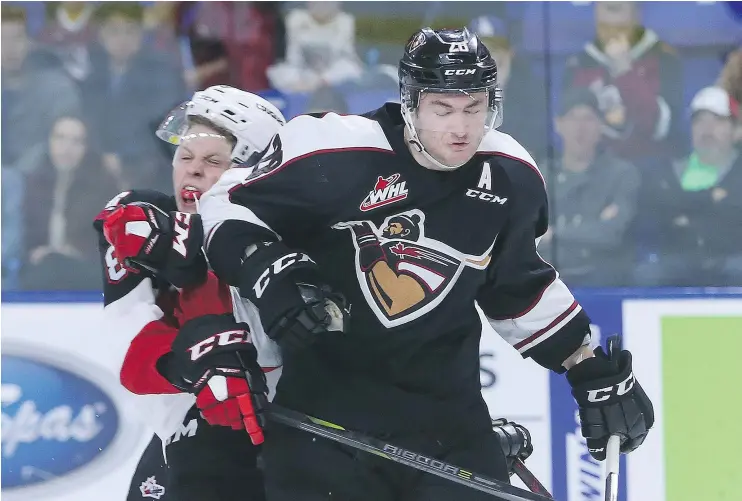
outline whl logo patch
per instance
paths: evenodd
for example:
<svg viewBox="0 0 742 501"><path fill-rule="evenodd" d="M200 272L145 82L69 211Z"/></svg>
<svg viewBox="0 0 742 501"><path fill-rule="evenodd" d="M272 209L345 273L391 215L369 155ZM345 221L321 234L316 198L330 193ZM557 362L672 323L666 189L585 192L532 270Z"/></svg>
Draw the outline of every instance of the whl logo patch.
<svg viewBox="0 0 742 501"><path fill-rule="evenodd" d="M151 476L146 479L140 486L140 491L143 498L150 498L159 500L165 493L165 488L157 483L155 476Z"/></svg>
<svg viewBox="0 0 742 501"><path fill-rule="evenodd" d="M396 173L386 178L379 176L373 189L363 201L360 205L360 210L364 212L368 211L406 199L408 195L405 181L400 181L400 174Z"/></svg>

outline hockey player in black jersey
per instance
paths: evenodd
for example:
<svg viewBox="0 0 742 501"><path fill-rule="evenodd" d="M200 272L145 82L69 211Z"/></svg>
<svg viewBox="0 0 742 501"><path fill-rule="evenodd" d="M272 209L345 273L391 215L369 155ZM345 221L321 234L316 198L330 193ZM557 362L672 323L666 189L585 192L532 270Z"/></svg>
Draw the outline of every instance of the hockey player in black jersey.
<svg viewBox="0 0 742 501"><path fill-rule="evenodd" d="M401 104L388 104L364 116L300 116L281 129L255 171L229 170L200 203L207 255L215 272L258 307L265 331L282 346L284 369L274 402L506 481L506 465L480 391L478 350L482 327L474 303L479 303L493 329L523 355L547 368L566 375L580 408L582 428L592 455L603 460L608 436L620 434L623 453L640 446L654 421L651 402L633 376L630 352L610 359L601 349L590 350L589 318L550 265L540 258L535 247L548 228L547 199L543 180L532 158L516 140L496 130L504 118L495 62L486 47L466 30L433 30L425 28L408 41L399 67ZM288 428L273 426L267 429L264 447L267 493L270 500L427 501L490 499L481 493Z"/></svg>
<svg viewBox="0 0 742 501"><path fill-rule="evenodd" d="M233 397L252 391L263 392L263 372L280 366L280 350L264 333L253 307L208 271L201 247L203 236L196 211L198 198L215 183L223 172L238 163L244 169L260 155L285 121L278 110L259 96L226 86L215 86L196 93L191 100L169 114L156 134L177 147L173 160L174 197L150 190L130 190L115 197L96 219L103 272L105 332L112 350L119 354L120 383L135 395L133 407L156 434L137 466L127 500L154 498L164 501L200 501L265 500L262 476L257 466L258 446L263 437L251 407L237 404ZM250 386L244 378L245 372L254 375Z"/></svg>

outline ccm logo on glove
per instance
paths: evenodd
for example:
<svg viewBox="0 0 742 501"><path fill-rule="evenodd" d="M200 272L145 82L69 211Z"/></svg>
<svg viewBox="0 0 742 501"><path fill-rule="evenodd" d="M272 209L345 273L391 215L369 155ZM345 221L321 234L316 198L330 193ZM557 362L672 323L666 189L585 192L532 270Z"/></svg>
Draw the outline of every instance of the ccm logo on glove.
<svg viewBox="0 0 742 501"><path fill-rule="evenodd" d="M195 361L203 356L213 350L215 346L225 346L233 344L249 344L249 332L244 329L239 329L235 330L231 330L216 334L201 341L186 350L190 353L190 361Z"/></svg>
<svg viewBox="0 0 742 501"><path fill-rule="evenodd" d="M611 398L614 394L617 396L622 396L628 393L634 386L635 379L632 371L626 379L615 385L603 388L587 391L587 400L594 403L606 401Z"/></svg>
<svg viewBox="0 0 742 501"><path fill-rule="evenodd" d="M301 263L308 262L316 264L309 256L303 253L294 252L285 255L272 263L269 267L265 269L256 282L253 287L256 298L260 299L270 283L271 278L278 275L293 265Z"/></svg>

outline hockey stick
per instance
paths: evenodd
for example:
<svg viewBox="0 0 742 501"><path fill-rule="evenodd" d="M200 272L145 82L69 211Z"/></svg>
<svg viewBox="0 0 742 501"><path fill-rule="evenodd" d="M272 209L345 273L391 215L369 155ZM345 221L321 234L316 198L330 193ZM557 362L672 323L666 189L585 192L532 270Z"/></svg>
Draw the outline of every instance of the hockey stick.
<svg viewBox="0 0 742 501"><path fill-rule="evenodd" d="M274 421L290 427L308 432L378 456L437 476L486 493L506 501L549 501L553 498L515 487L506 482L494 479L427 456L344 428L338 425L291 410L271 403L267 411L267 416Z"/></svg>
<svg viewBox="0 0 742 501"><path fill-rule="evenodd" d="M606 469L605 490L604 497L605 501L617 501L618 495L619 464L620 450L620 438L618 435L614 435L609 438L606 448Z"/></svg>
<svg viewBox="0 0 742 501"><path fill-rule="evenodd" d="M516 474L525 485L534 493L540 494L549 498L549 499L553 499L553 495L548 491L525 465L522 459L516 458L513 463L513 468Z"/></svg>
<svg viewBox="0 0 742 501"><path fill-rule="evenodd" d="M606 447L606 472L604 497L605 501L617 501L618 493L619 464L620 452L620 438L617 434L609 437ZM621 338L617 334L608 338L608 352L613 361L617 358L621 349Z"/></svg>

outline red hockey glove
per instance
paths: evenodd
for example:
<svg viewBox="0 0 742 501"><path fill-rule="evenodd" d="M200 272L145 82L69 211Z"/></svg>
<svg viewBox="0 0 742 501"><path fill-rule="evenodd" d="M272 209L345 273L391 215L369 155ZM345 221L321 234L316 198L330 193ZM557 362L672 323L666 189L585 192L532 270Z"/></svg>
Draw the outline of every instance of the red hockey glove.
<svg viewBox="0 0 742 501"><path fill-rule="evenodd" d="M163 376L179 389L196 395L198 406L207 422L214 425L229 426L235 429L246 428L255 446L263 442L262 428L266 422L263 412L267 407L267 385L265 376L257 361L257 351L249 341L248 324L235 322L230 314L217 315L207 315L187 321L180 329L169 353L158 361L158 369Z"/></svg>
<svg viewBox="0 0 742 501"><path fill-rule="evenodd" d="M127 205L122 205L100 216L103 221L103 232L106 239L114 248L117 257L128 267L135 263L159 274L175 287L182 287L200 283L204 278L208 267L201 251L203 231L199 215L179 212L166 213L153 204L142 202L134 202Z"/></svg>

